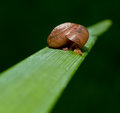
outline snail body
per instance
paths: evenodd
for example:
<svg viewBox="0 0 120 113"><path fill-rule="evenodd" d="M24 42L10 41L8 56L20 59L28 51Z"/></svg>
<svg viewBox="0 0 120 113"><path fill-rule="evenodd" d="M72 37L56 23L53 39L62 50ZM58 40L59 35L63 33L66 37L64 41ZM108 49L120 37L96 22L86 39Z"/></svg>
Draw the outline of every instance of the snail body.
<svg viewBox="0 0 120 113"><path fill-rule="evenodd" d="M89 37L89 34L87 28L86 28L83 26L78 24L72 23L66 23L59 25L53 29L53 30L50 34L47 39L47 44L48 42L49 47L54 48L62 48L64 50L74 50L74 52L78 54L82 54L81 50L80 50L86 43Z"/></svg>

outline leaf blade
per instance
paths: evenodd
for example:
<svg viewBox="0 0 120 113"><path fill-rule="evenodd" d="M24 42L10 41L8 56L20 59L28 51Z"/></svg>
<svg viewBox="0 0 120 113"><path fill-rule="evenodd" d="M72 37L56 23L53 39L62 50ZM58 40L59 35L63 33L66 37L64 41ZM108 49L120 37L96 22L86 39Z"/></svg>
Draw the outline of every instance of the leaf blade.
<svg viewBox="0 0 120 113"><path fill-rule="evenodd" d="M95 43L96 40L98 35L99 35L103 32L108 29L111 24L111 23L107 21L104 21L92 27L88 28L90 32L90 36L89 40L85 46L85 50L82 56L80 56L71 51L66 51L51 49L47 47L38 52L26 59L20 63L14 66L8 70L2 73L0 79L0 92L1 90L0 97L0 112L3 113L15 113L13 112L22 113L49 113L52 108L62 92L67 85L70 80L75 72ZM101 26L102 26L106 27L102 30L101 31ZM96 33L92 32L97 29Z"/></svg>

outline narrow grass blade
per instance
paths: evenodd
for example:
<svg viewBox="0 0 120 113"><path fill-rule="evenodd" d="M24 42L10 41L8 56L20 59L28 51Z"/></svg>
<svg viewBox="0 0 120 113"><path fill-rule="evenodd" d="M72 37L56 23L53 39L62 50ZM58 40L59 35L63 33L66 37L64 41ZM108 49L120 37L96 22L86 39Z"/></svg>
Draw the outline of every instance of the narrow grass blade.
<svg viewBox="0 0 120 113"><path fill-rule="evenodd" d="M111 23L108 19L105 21L101 22L93 26L88 28L90 33L90 37L89 40L83 49L83 51L84 51L82 56L80 56L71 51L64 51L55 49L51 49L47 47L32 55L23 61L14 66L1 74L0 81L0 113L49 113L52 108L64 89L67 85L71 78L90 50L95 43L96 40L98 35L102 34L104 32L110 27Z"/></svg>

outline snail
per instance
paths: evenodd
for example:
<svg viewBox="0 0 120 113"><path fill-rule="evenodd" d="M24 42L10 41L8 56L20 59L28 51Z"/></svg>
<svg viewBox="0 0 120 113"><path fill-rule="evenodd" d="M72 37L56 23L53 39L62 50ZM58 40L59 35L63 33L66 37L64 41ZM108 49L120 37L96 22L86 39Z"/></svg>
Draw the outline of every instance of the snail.
<svg viewBox="0 0 120 113"><path fill-rule="evenodd" d="M66 51L67 50L72 50L76 53L80 55L82 55L82 53L81 49L86 43L88 41L89 35L87 28L86 28L83 26L78 24L67 22L69 23L64 23L59 25L53 29L53 30L50 34L47 39L47 44L48 42L49 47L54 48L62 49Z"/></svg>

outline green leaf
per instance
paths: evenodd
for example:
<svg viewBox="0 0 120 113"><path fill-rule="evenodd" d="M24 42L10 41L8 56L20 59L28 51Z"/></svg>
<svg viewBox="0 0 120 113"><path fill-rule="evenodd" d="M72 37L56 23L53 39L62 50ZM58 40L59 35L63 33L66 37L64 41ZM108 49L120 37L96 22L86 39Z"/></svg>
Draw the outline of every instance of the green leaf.
<svg viewBox="0 0 120 113"><path fill-rule="evenodd" d="M105 20L93 26L88 28L90 33L90 37L89 40L83 49L83 51L84 51L82 56L80 56L71 51L66 51L54 49L51 49L47 47L32 55L26 59L9 69L1 74L0 81L0 113L49 113L53 107L70 80L90 50L95 43L97 36L101 34L107 30L111 25L111 21L109 20Z"/></svg>

